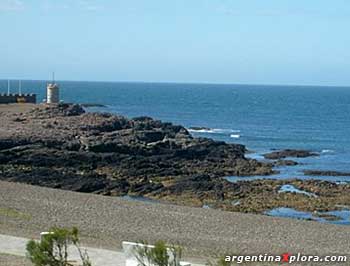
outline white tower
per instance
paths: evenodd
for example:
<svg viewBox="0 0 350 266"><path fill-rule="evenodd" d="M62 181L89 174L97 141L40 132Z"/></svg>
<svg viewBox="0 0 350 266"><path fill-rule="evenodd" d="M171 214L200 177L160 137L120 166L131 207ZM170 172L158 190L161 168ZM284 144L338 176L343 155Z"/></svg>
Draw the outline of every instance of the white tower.
<svg viewBox="0 0 350 266"><path fill-rule="evenodd" d="M58 84L55 83L55 77L53 72L53 79L51 84L50 82L47 86L47 103L50 104L55 103L59 103L60 99L59 98L59 88Z"/></svg>

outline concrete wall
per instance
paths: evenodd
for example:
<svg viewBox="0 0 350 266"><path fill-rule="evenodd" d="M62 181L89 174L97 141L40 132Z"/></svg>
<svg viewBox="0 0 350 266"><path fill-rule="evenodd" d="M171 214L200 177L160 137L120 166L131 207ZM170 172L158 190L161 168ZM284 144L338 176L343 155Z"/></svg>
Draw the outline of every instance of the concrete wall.
<svg viewBox="0 0 350 266"><path fill-rule="evenodd" d="M0 94L0 104L21 103L36 103L36 94Z"/></svg>

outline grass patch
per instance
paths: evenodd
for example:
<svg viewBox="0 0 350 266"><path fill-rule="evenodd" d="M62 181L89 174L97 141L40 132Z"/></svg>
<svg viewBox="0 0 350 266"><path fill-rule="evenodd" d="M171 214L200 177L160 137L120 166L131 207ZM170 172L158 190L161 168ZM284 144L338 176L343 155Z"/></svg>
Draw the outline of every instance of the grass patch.
<svg viewBox="0 0 350 266"><path fill-rule="evenodd" d="M0 216L3 216L11 218L15 218L19 219L30 220L32 217L29 215L21 212L14 209L8 208L0 208Z"/></svg>

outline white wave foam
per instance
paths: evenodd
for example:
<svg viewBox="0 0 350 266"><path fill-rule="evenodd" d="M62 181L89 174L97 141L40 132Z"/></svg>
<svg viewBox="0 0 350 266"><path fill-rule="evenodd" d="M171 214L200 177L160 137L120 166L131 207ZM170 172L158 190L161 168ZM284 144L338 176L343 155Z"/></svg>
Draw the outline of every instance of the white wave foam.
<svg viewBox="0 0 350 266"><path fill-rule="evenodd" d="M297 193L304 194L310 197L319 197L316 194L302 190L299 189L292 185L286 184L287 185L283 185L278 192L281 193L291 192L292 193Z"/></svg>
<svg viewBox="0 0 350 266"><path fill-rule="evenodd" d="M336 151L328 149L324 149L320 152L323 153L333 153Z"/></svg>
<svg viewBox="0 0 350 266"><path fill-rule="evenodd" d="M240 131L241 130L225 129L221 129L217 128L211 129L197 129L189 128L188 130L189 132L202 133L218 134L222 134L239 133Z"/></svg>
<svg viewBox="0 0 350 266"><path fill-rule="evenodd" d="M233 138L240 138L240 135L238 134L231 134L230 137Z"/></svg>

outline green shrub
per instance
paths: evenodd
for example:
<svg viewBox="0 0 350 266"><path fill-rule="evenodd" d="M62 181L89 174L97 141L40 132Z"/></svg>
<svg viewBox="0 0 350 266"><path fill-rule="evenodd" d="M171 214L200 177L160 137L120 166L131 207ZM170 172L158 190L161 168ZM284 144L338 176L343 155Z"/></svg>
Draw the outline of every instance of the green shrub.
<svg viewBox="0 0 350 266"><path fill-rule="evenodd" d="M136 247L134 251L136 259L138 260L139 266L148 266L152 265L159 266L180 266L180 261L182 257L182 247L173 245L168 245L163 241L159 241L155 243L154 247L149 247L147 243L143 242L141 243L142 245Z"/></svg>
<svg viewBox="0 0 350 266"><path fill-rule="evenodd" d="M40 242L37 242L33 240L29 241L26 248L28 257L32 263L36 266L69 266L73 265L68 261L68 249L69 245L74 245L78 251L81 259L82 266L90 266L92 265L89 259L89 257L86 251L82 252L80 246L79 237L79 233L77 228L72 228L71 230L58 228L52 228L49 234L42 238Z"/></svg>

